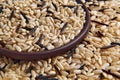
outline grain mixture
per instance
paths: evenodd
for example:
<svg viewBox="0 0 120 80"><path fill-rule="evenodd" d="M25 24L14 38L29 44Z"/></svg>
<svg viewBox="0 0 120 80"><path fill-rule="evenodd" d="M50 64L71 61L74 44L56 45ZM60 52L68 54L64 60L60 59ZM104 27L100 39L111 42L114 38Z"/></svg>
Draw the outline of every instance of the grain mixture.
<svg viewBox="0 0 120 80"><path fill-rule="evenodd" d="M91 26L91 30L90 30L88 35L81 44L80 44L68 52L66 52L66 55L48 59L49 60L31 61L21 61L8 58L1 56L0 59L0 80L120 80L120 32L120 0L106 1L97 1L91 2L93 1L86 2L83 0L88 7L90 11L91 15L91 21L92 19Z"/></svg>
<svg viewBox="0 0 120 80"><path fill-rule="evenodd" d="M50 50L64 45L74 39L80 32L85 22L85 13L81 6L81 4L76 4L78 3L74 0L31 0L0 0L0 41L1 47L3 47L11 50L15 50L21 52L33 52L46 50Z"/></svg>

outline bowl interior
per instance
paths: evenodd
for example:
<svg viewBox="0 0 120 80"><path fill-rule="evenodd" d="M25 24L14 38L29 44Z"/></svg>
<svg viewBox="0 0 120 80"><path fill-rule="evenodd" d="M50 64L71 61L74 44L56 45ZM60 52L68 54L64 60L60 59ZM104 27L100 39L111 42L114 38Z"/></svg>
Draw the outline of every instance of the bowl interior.
<svg viewBox="0 0 120 80"><path fill-rule="evenodd" d="M64 54L64 53L73 48L83 40L87 34L90 28L89 24L90 26L90 15L88 10L84 4L83 4L81 0L75 0L78 2L76 3L82 4L82 8L83 8L86 14L85 20L87 21L85 22L82 30L81 31L78 35L79 36L77 36L71 41L63 46L50 50L46 51L34 52L29 53L27 52L22 52L12 51L4 48L0 48L0 55L5 56L16 59L27 60L39 60L37 59L41 60L39 59L45 59L53 57Z"/></svg>

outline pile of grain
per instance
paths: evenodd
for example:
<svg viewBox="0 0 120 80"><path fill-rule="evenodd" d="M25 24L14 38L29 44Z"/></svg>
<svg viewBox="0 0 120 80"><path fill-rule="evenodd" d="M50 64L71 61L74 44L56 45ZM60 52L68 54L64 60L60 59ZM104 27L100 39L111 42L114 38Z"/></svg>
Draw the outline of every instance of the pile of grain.
<svg viewBox="0 0 120 80"><path fill-rule="evenodd" d="M89 8L91 15L91 21L92 19L91 26L91 30L90 30L88 35L81 44L80 44L75 48L66 53L66 55L48 59L49 60L31 61L22 61L10 59L5 57L1 57L0 60L0 80L119 80L120 78L120 30L120 0L115 0L111 1L103 1L87 2L85 3Z"/></svg>
<svg viewBox="0 0 120 80"><path fill-rule="evenodd" d="M81 31L85 22L85 13L81 6L81 4L76 4L78 3L74 0L58 0L46 0L42 1L38 0L11 0L5 1L7 0L4 0L0 1L0 44L4 44L0 46L11 50L22 52L33 52L46 50L50 50L64 45L68 43L76 37Z"/></svg>

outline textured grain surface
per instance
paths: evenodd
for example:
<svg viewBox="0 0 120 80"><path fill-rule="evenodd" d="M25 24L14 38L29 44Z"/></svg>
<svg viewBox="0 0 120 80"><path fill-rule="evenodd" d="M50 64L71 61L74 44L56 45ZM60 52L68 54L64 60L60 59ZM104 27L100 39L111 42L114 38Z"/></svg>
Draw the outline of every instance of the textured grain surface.
<svg viewBox="0 0 120 80"><path fill-rule="evenodd" d="M81 44L80 44L74 49L68 52L65 53L69 53L63 56L59 56L54 58L51 58L47 60L33 61L24 61L14 60L1 56L0 59L0 80L47 80L53 79L54 80L119 80L120 76L120 47L118 43L120 43L120 7L120 0L116 0L110 1L101 1L97 2L97 1L93 3L94 2L87 2L86 4L89 8L91 11L91 20L97 21L101 23L107 24L108 26L100 24L93 22L91 24L91 30L90 30L88 35ZM115 46L104 49L100 49L106 46L113 45L113 43L118 44ZM110 8L105 10L103 11L105 12L98 11L104 8ZM60 1L64 1L66 2L68 0L57 0ZM70 52L72 52L72 56L71 54ZM102 33L102 37L101 35Z"/></svg>
<svg viewBox="0 0 120 80"><path fill-rule="evenodd" d="M65 1L63 0L57 1L59 0L47 0L43 1L37 0L14 0L16 1L10 0L11 1L2 0L0 3L1 10L0 17L0 32L1 30L0 36L0 40L4 41L5 45L6 44L5 48L12 50L15 50L19 52L34 52L46 50L50 50L55 48L58 47L62 46L66 44L75 38L81 31L85 22L85 13L81 6L81 4L76 4L78 3L74 0ZM41 40L38 45L37 43L38 43L40 35L43 35Z"/></svg>

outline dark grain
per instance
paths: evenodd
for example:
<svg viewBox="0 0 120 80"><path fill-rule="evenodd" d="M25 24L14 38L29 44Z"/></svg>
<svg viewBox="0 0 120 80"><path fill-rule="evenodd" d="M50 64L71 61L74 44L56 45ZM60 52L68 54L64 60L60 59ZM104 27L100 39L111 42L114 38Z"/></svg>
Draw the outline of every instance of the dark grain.
<svg viewBox="0 0 120 80"><path fill-rule="evenodd" d="M110 20L116 20L118 18L116 17L115 17Z"/></svg>
<svg viewBox="0 0 120 80"><path fill-rule="evenodd" d="M42 44L38 44L40 47L46 49L44 50L48 50L48 48Z"/></svg>
<svg viewBox="0 0 120 80"><path fill-rule="evenodd" d="M30 31L34 28L25 27L21 27L24 29L28 31Z"/></svg>
<svg viewBox="0 0 120 80"><path fill-rule="evenodd" d="M76 48L75 46L74 48L73 48L68 52L67 57L68 58L72 57L75 52Z"/></svg>
<svg viewBox="0 0 120 80"><path fill-rule="evenodd" d="M45 76L41 74L41 75L38 76L34 79L37 80L59 80L57 78L53 78L57 76L55 75L51 75Z"/></svg>
<svg viewBox="0 0 120 80"><path fill-rule="evenodd" d="M111 45L119 45L120 47L120 43L114 42L112 42Z"/></svg>
<svg viewBox="0 0 120 80"><path fill-rule="evenodd" d="M63 5L63 7L73 8L77 6L75 5Z"/></svg>
<svg viewBox="0 0 120 80"><path fill-rule="evenodd" d="M68 25L68 22L66 22L61 29L61 34L63 32Z"/></svg>
<svg viewBox="0 0 120 80"><path fill-rule="evenodd" d="M31 73L31 71L36 67L30 66L29 68L25 70L25 73L28 73L26 74Z"/></svg>
<svg viewBox="0 0 120 80"><path fill-rule="evenodd" d="M49 7L46 12L49 14L55 14L53 12L49 10Z"/></svg>
<svg viewBox="0 0 120 80"><path fill-rule="evenodd" d="M38 27L39 26L35 26L32 30L30 30L29 34L32 35L33 35Z"/></svg>
<svg viewBox="0 0 120 80"><path fill-rule="evenodd" d="M45 48L43 49L48 50L48 48L42 44L41 45L42 38L43 40L43 35L41 34L38 40L35 44L36 44L42 48Z"/></svg>
<svg viewBox="0 0 120 80"><path fill-rule="evenodd" d="M103 74L104 73L100 73L99 78L101 79L99 80L103 80L105 78Z"/></svg>
<svg viewBox="0 0 120 80"><path fill-rule="evenodd" d="M0 71L3 71L5 74L5 69L7 65L6 63L3 67L0 67Z"/></svg>
<svg viewBox="0 0 120 80"><path fill-rule="evenodd" d="M104 25L108 26L110 25L97 21L93 20L91 21L100 25Z"/></svg>
<svg viewBox="0 0 120 80"><path fill-rule="evenodd" d="M10 15L9 20L11 20L14 16L14 11L13 9Z"/></svg>
<svg viewBox="0 0 120 80"><path fill-rule="evenodd" d="M82 64L79 69L82 70L83 70L86 65L87 64Z"/></svg>
<svg viewBox="0 0 120 80"><path fill-rule="evenodd" d="M78 12L79 6L76 6L75 10L74 8L74 12L78 17Z"/></svg>
<svg viewBox="0 0 120 80"><path fill-rule="evenodd" d="M62 75L60 71L56 65L54 65L54 67L56 71L57 75Z"/></svg>
<svg viewBox="0 0 120 80"><path fill-rule="evenodd" d="M28 22L29 24L29 20L25 13L24 13L20 11L20 13L25 19L27 24Z"/></svg>
<svg viewBox="0 0 120 80"><path fill-rule="evenodd" d="M103 37L104 36L99 30L97 33L96 31L97 37Z"/></svg>
<svg viewBox="0 0 120 80"><path fill-rule="evenodd" d="M17 27L15 32L18 33L19 29L20 31L21 26L20 23Z"/></svg>
<svg viewBox="0 0 120 80"><path fill-rule="evenodd" d="M3 7L0 7L0 13L4 12L3 11Z"/></svg>
<svg viewBox="0 0 120 80"><path fill-rule="evenodd" d="M37 42L36 43L37 45L41 44L42 38L43 40L43 35L41 34Z"/></svg>
<svg viewBox="0 0 120 80"><path fill-rule="evenodd" d="M102 71L109 75L111 75L116 78L120 79L120 76L115 74L111 72L110 73L110 69L109 71L102 69Z"/></svg>
<svg viewBox="0 0 120 80"><path fill-rule="evenodd" d="M103 11L110 8L103 8L97 11L101 12L105 12Z"/></svg>
<svg viewBox="0 0 120 80"><path fill-rule="evenodd" d="M58 10L58 9L56 4L52 2L52 4L54 7L57 12Z"/></svg>
<svg viewBox="0 0 120 80"><path fill-rule="evenodd" d="M101 47L101 49L108 49L114 47L118 45L120 46L120 43L112 42L111 44L107 46Z"/></svg>
<svg viewBox="0 0 120 80"><path fill-rule="evenodd" d="M41 3L36 6L38 7L44 7L46 5L46 1L42 1Z"/></svg>

